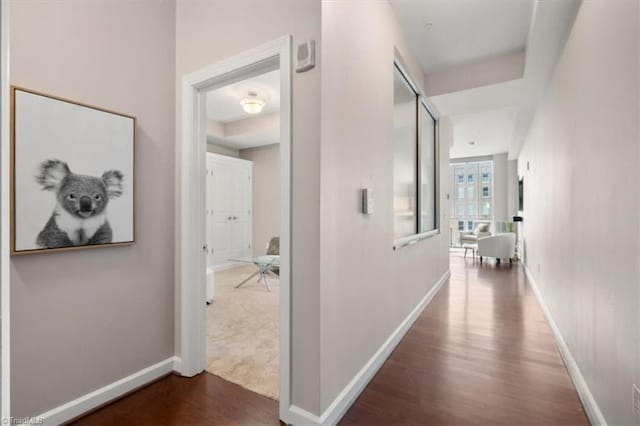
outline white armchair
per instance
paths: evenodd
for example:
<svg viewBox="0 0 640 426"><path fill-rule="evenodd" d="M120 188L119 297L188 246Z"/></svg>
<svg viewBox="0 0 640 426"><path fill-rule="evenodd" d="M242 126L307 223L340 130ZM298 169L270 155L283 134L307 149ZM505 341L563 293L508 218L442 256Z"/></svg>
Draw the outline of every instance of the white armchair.
<svg viewBox="0 0 640 426"><path fill-rule="evenodd" d="M479 239L492 235L490 228L490 222L476 221L474 224L474 229L471 231L462 231L458 234L460 235L459 239L461 244L473 244L477 243Z"/></svg>
<svg viewBox="0 0 640 426"><path fill-rule="evenodd" d="M509 259L510 264L515 254L516 235L513 233L503 233L478 239L478 254L482 263L483 257L491 257L496 258L498 264L502 258Z"/></svg>

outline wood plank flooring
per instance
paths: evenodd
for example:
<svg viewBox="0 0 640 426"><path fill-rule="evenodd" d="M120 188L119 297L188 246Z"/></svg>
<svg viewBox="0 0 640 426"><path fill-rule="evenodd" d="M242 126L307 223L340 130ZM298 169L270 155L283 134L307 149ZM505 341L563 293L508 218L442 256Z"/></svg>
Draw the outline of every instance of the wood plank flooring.
<svg viewBox="0 0 640 426"><path fill-rule="evenodd" d="M451 279L433 300L342 420L341 425L437 424L474 425L585 425L589 424L576 392L557 349L550 329L532 291L527 285L523 271L517 266L495 265L493 261L482 264L470 257L463 258L460 252L453 252L451 259Z"/></svg>
<svg viewBox="0 0 640 426"><path fill-rule="evenodd" d="M556 347L549 327L519 266L482 264L457 252L451 258L452 277L420 317L342 420L342 425L540 425L588 425L587 418ZM169 376L78 420L76 425L185 425L278 425L278 403L206 373L191 379Z"/></svg>
<svg viewBox="0 0 640 426"><path fill-rule="evenodd" d="M170 375L76 421L73 425L157 425L278 425L278 402L245 389L209 373L203 373L193 378L185 378L174 375Z"/></svg>

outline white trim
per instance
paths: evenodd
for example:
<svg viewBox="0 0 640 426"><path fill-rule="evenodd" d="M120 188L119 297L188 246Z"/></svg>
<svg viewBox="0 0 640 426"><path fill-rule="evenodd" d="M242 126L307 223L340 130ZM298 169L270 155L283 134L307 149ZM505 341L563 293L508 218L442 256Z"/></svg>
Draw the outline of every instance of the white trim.
<svg viewBox="0 0 640 426"><path fill-rule="evenodd" d="M180 289L180 336L181 375L191 376L202 372L206 366L205 256L203 249L205 236L205 191L204 187L206 136L205 92L218 87L279 67L281 98L280 110L281 218L280 245L280 314L279 318L280 352L279 384L280 388L280 417L286 420L289 411L290 395L290 280L291 264L290 260L291 134L291 36L285 36L185 76L182 81L182 127L177 155L182 160L176 164L176 183L179 214L176 215L176 239L179 249L176 254L177 285Z"/></svg>
<svg viewBox="0 0 640 426"><path fill-rule="evenodd" d="M369 360L343 389L320 417L312 414L296 406L291 406L289 414L294 421L289 424L300 424L333 425L337 424L349 408L355 401L378 371L417 319L450 277L450 270L447 270L444 274L419 302L416 306L392 333Z"/></svg>
<svg viewBox="0 0 640 426"><path fill-rule="evenodd" d="M529 284L534 293L543 312L552 331L561 356L576 389L583 406L592 425L597 425L606 426L607 423L581 372L552 315L548 307L543 298L539 288L528 267L523 263L523 268Z"/></svg>
<svg viewBox="0 0 640 426"><path fill-rule="evenodd" d="M173 371L179 374L182 374L182 360L180 357L176 356L174 356L173 359Z"/></svg>
<svg viewBox="0 0 640 426"><path fill-rule="evenodd" d="M252 167L253 166L253 162L252 161L236 157L229 156L221 154L206 152L206 157L208 157L221 161L226 161L231 163L247 165Z"/></svg>
<svg viewBox="0 0 640 426"><path fill-rule="evenodd" d="M316 415L305 410L295 405L291 405L289 411L288 418L286 423L289 425L321 425L321 418Z"/></svg>
<svg viewBox="0 0 640 426"><path fill-rule="evenodd" d="M0 417L10 419L10 263L9 255L10 205L9 201L10 187L10 158L9 149L10 145L9 120L9 1L1 1L0 6L0 91L1 98L0 111L0 162L0 233L1 237L0 248L0 308L1 360L0 375L2 383L0 389Z"/></svg>
<svg viewBox="0 0 640 426"><path fill-rule="evenodd" d="M37 419L42 419L45 425L57 425L62 424L80 416L151 382L172 372L176 357L172 357L146 368L78 398L34 417Z"/></svg>

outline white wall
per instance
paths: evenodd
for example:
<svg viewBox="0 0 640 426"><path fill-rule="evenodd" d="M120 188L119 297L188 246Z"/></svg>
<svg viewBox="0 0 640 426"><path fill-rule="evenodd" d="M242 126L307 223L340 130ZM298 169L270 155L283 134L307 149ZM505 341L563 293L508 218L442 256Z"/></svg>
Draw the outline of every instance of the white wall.
<svg viewBox="0 0 640 426"><path fill-rule="evenodd" d="M219 145L211 143L207 143L207 152L217 154L238 158L241 156L238 150Z"/></svg>
<svg viewBox="0 0 640 426"><path fill-rule="evenodd" d="M253 199L252 218L252 225L253 255L265 255L270 238L280 235L280 211L279 207L280 193L280 153L279 144L270 145L241 150L239 157L253 162L252 195Z"/></svg>
<svg viewBox="0 0 640 426"><path fill-rule="evenodd" d="M1 144L0 155L0 182L0 235L3 239L0 243L0 271L1 301L0 307L1 337L1 348L0 359L1 363L0 376L2 378L0 388L0 417L7 418L10 414L10 332L10 315L9 308L10 304L9 289L10 263L8 234L10 228L9 209L10 190L9 186L10 176L9 167L10 163L9 156L9 100L6 95L9 91L9 7L9 2L0 2L0 137Z"/></svg>
<svg viewBox="0 0 640 426"><path fill-rule="evenodd" d="M518 160L508 160L507 179L507 212L508 220L511 221L513 220L513 216L518 214L519 204L519 190L518 183L519 185L518 168Z"/></svg>
<svg viewBox="0 0 640 426"><path fill-rule="evenodd" d="M493 208L494 221L499 222L503 222L510 221L508 214L508 159L506 153L493 155Z"/></svg>
<svg viewBox="0 0 640 426"><path fill-rule="evenodd" d="M319 273L319 254L320 156L320 68L322 64L318 55L315 69L304 73L293 73L292 184L292 200L291 249L293 266L291 278L293 308L291 313L292 369L291 377L292 403L312 413L319 413L320 402L319 391L319 343ZM177 87L175 100L178 105L181 98L180 83L184 75L234 55L289 34L293 36L293 46L311 39L315 39L318 52L322 49L320 37L320 2L316 0L178 0L176 8L176 61L175 66ZM180 324L176 325L176 346L180 347ZM176 289L176 308L179 316L179 289ZM179 120L177 131L179 136L180 125Z"/></svg>
<svg viewBox="0 0 640 426"><path fill-rule="evenodd" d="M638 108L639 14L637 1L616 0L607 2L593 1L583 2L545 98L537 113L519 159L519 173L524 175L524 235L527 264L556 323L607 422L612 425L636 424L632 409L632 382L639 379L638 335L639 281L638 213L639 197L637 186L639 169Z"/></svg>
<svg viewBox="0 0 640 426"><path fill-rule="evenodd" d="M322 1L322 121L321 258L321 407L326 409L423 297L448 270L446 196L448 181L448 140L442 143L440 166L443 173L441 198L443 234L393 252L393 77L394 47L398 48L415 80L422 83L424 78L407 47L390 6L386 1ZM359 213L361 187L373 187L375 192L375 212L368 217Z"/></svg>
<svg viewBox="0 0 640 426"><path fill-rule="evenodd" d="M128 2L66 0L53 2L22 0L10 2L11 83L136 116L136 242L133 246L15 257L11 261L11 322L12 416L34 416L95 390L174 355L174 240L173 235L174 177L174 83L175 7L173 1L147 0Z"/></svg>

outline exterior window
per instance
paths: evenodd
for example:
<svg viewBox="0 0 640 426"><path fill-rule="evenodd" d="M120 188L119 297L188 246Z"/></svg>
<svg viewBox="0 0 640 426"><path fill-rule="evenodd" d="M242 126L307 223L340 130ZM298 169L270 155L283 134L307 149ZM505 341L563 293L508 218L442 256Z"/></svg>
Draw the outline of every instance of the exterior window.
<svg viewBox="0 0 640 426"><path fill-rule="evenodd" d="M458 229L459 231L463 231L464 229L464 222L462 221L458 221Z"/></svg>
<svg viewBox="0 0 640 426"><path fill-rule="evenodd" d="M450 166L450 178L451 192L455 196L450 197L451 216L449 226L451 244L455 245L459 244L459 222L463 221L466 229L472 230L475 221L491 221L493 217L493 202L492 198L493 184L493 164L492 160L482 161L454 162Z"/></svg>
<svg viewBox="0 0 640 426"><path fill-rule="evenodd" d="M488 202L486 202L482 204L482 216L486 218L487 217L489 216L490 212L490 206Z"/></svg>

